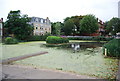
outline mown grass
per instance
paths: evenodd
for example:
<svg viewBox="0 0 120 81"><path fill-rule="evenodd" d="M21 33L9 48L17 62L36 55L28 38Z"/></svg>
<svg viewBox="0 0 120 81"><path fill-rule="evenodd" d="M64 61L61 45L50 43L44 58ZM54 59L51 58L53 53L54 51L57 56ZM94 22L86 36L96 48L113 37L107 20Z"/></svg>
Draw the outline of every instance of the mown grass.
<svg viewBox="0 0 120 81"><path fill-rule="evenodd" d="M52 47L46 47L42 44L46 42L31 42L27 43L22 43L14 45L2 45L3 51L3 57L0 59L4 59L17 56L23 55L27 54L32 53L43 51L45 51L50 52L47 54L33 57L18 61L14 62L18 64L29 65L42 68L54 69L59 70L73 72L79 74L93 76L101 78L108 78L113 79L115 78L118 67L118 61L117 59L105 58L104 57L102 54L102 48L98 47L98 48L93 49L93 52L90 51L86 49L87 50L80 50L79 52L73 53L73 50L70 48L66 48Z"/></svg>

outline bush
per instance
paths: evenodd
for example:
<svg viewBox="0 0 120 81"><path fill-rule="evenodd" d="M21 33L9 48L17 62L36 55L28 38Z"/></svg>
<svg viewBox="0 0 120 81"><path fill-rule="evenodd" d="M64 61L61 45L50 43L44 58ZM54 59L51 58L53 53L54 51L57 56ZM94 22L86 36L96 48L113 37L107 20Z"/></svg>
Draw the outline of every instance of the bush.
<svg viewBox="0 0 120 81"><path fill-rule="evenodd" d="M104 50L106 47L107 51L107 56L114 57L120 57L120 39L114 39L110 41L104 45Z"/></svg>
<svg viewBox="0 0 120 81"><path fill-rule="evenodd" d="M92 40L92 37L68 37L69 40Z"/></svg>
<svg viewBox="0 0 120 81"><path fill-rule="evenodd" d="M5 44L18 44L18 43L17 39L11 37L7 37L6 39L5 37Z"/></svg>
<svg viewBox="0 0 120 81"><path fill-rule="evenodd" d="M79 37L68 37L69 40L86 40L99 41L109 41L113 39L114 38L107 38L103 36L90 37L86 37L83 36Z"/></svg>
<svg viewBox="0 0 120 81"><path fill-rule="evenodd" d="M26 41L45 41L48 36L50 36L49 32L48 34L43 35L39 36L39 35L30 36L28 40Z"/></svg>
<svg viewBox="0 0 120 81"><path fill-rule="evenodd" d="M93 40L98 41L109 41L113 39L114 38L109 38L102 36L96 36L98 37L93 37Z"/></svg>
<svg viewBox="0 0 120 81"><path fill-rule="evenodd" d="M67 38L55 36L48 36L46 40L46 43L51 44L60 44L65 43L69 43L69 40Z"/></svg>

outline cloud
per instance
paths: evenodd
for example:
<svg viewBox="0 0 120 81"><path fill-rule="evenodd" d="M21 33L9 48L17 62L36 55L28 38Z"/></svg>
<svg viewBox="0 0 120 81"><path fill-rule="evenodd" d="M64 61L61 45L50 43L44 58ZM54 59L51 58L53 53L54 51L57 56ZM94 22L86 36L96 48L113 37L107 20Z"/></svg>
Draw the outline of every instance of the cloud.
<svg viewBox="0 0 120 81"><path fill-rule="evenodd" d="M118 8L117 10L117 5L119 0L2 0L2 4L0 1L0 5L4 6L2 8L2 16L5 18L11 9L12 10L22 10L20 11L24 14L28 14L30 16L42 17L44 18L48 17L52 20L50 21L63 21L63 19L70 16L79 15L93 14L97 16L95 17L98 17L104 21L108 20L113 17L118 15L117 12Z"/></svg>

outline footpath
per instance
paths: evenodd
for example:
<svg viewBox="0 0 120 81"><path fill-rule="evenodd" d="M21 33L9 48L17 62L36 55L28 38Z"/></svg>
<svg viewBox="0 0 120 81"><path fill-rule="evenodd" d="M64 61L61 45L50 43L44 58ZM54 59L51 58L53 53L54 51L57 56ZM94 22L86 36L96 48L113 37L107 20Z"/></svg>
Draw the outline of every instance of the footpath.
<svg viewBox="0 0 120 81"><path fill-rule="evenodd" d="M94 77L91 77L83 75L79 75L67 72L65 72L53 70L44 69L34 68L30 66L26 66L16 65L3 65L2 68L2 79L98 79Z"/></svg>

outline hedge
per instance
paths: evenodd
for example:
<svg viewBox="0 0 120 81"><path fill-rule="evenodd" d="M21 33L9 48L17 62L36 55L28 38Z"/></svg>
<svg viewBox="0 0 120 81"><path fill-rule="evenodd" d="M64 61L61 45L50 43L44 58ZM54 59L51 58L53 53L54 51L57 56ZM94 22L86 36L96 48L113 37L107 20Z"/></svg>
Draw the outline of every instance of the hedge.
<svg viewBox="0 0 120 81"><path fill-rule="evenodd" d="M47 33L49 34L41 35L35 35L28 37L30 38L26 40L28 41L45 41L47 37L51 35L52 34Z"/></svg>
<svg viewBox="0 0 120 81"><path fill-rule="evenodd" d="M120 57L120 39L114 39L110 41L104 45L104 50L106 47L107 51L107 56L114 57Z"/></svg>
<svg viewBox="0 0 120 81"><path fill-rule="evenodd" d="M46 43L51 44L60 44L65 43L69 43L69 40L67 38L55 36L48 36L46 40Z"/></svg>
<svg viewBox="0 0 120 81"><path fill-rule="evenodd" d="M4 43L7 44L18 44L18 40L14 38L10 37L6 37Z"/></svg>
<svg viewBox="0 0 120 81"><path fill-rule="evenodd" d="M109 41L113 39L114 38L109 38L102 36L98 36L94 37L68 37L69 40L86 40L99 41Z"/></svg>

